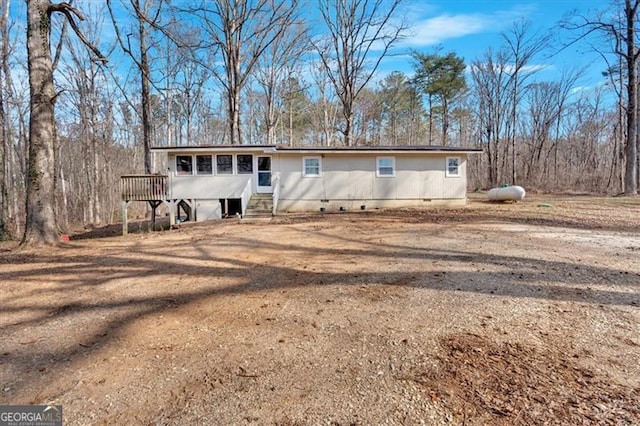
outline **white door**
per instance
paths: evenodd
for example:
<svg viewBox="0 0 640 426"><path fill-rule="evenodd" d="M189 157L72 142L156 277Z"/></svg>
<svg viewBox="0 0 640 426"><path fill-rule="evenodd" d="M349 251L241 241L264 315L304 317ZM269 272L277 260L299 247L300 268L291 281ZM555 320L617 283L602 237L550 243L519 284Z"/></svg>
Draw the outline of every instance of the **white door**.
<svg viewBox="0 0 640 426"><path fill-rule="evenodd" d="M272 182L272 158L269 156L257 156L257 193L273 193Z"/></svg>

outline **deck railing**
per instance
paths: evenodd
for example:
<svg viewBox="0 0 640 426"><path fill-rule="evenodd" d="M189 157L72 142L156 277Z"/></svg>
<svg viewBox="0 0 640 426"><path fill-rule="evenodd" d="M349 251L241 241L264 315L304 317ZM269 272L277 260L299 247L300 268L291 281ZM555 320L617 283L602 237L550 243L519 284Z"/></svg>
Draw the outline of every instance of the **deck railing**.
<svg viewBox="0 0 640 426"><path fill-rule="evenodd" d="M160 200L167 200L167 175L123 175L121 178L121 192L123 201L137 201Z"/></svg>
<svg viewBox="0 0 640 426"><path fill-rule="evenodd" d="M272 186L273 190L272 197L273 201L272 208L272 215L276 217L278 205L280 193L280 184L279 182L280 178L279 173L275 173L272 180Z"/></svg>
<svg viewBox="0 0 640 426"><path fill-rule="evenodd" d="M252 195L252 179L248 178L241 196L241 205L242 213L241 211L242 216L244 216L246 212L246 210Z"/></svg>

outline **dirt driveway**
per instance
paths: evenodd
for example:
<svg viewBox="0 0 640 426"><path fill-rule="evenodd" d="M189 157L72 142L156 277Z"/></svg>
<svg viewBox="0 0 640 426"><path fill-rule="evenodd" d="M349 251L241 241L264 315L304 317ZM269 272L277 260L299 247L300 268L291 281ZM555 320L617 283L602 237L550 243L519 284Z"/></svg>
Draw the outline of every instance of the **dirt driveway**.
<svg viewBox="0 0 640 426"><path fill-rule="evenodd" d="M152 233L95 237L96 232L76 235L61 248L16 252L0 245L0 404L54 403L63 405L65 424L469 424L640 424L640 199L536 196L516 204L490 204L478 197L462 208L280 216L270 223L239 223L235 220Z"/></svg>

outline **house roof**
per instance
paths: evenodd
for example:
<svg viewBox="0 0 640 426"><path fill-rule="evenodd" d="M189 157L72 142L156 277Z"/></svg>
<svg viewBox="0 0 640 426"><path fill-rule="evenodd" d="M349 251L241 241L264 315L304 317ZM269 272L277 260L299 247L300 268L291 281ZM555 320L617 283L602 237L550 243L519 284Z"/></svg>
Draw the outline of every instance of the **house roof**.
<svg viewBox="0 0 640 426"><path fill-rule="evenodd" d="M276 152L287 153L339 153L350 154L367 152L368 153L387 153L400 152L404 153L415 152L450 153L480 153L483 149L444 146L426 145L408 145L386 146L364 146L342 147L320 147L316 146L304 147L295 147L279 145L199 145L195 146L182 146L152 147L151 149L155 151L176 152L220 151L225 152L234 151L258 151L266 153L272 153Z"/></svg>

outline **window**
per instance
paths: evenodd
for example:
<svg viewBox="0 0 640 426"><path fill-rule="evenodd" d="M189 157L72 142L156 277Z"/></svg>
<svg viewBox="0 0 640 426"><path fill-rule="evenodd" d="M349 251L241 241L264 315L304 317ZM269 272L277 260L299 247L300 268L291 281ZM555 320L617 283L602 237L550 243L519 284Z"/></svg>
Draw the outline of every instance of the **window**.
<svg viewBox="0 0 640 426"><path fill-rule="evenodd" d="M271 187L272 183L271 166L271 156L258 156L257 159L258 178L258 182L257 186L265 188L267 187Z"/></svg>
<svg viewBox="0 0 640 426"><path fill-rule="evenodd" d="M193 172L192 156L178 155L176 158L176 173L179 175L191 175Z"/></svg>
<svg viewBox="0 0 640 426"><path fill-rule="evenodd" d="M198 175L202 174L204 175L209 174L207 175L213 174L212 161L212 155L196 155L196 171Z"/></svg>
<svg viewBox="0 0 640 426"><path fill-rule="evenodd" d="M460 158L458 157L447 157L446 160L446 171L445 175L448 177L459 177L460 175Z"/></svg>
<svg viewBox="0 0 640 426"><path fill-rule="evenodd" d="M253 155L242 155L238 154L237 157L237 174L253 174Z"/></svg>
<svg viewBox="0 0 640 426"><path fill-rule="evenodd" d="M303 157L303 177L321 177L321 157Z"/></svg>
<svg viewBox="0 0 640 426"><path fill-rule="evenodd" d="M233 174L233 160L232 162L233 156L231 155L217 155L216 158L217 169L216 167L217 174Z"/></svg>
<svg viewBox="0 0 640 426"><path fill-rule="evenodd" d="M257 161L258 163L258 171L271 171L271 157L265 156L259 156Z"/></svg>
<svg viewBox="0 0 640 426"><path fill-rule="evenodd" d="M395 157L377 157L377 168L376 177L395 177Z"/></svg>

